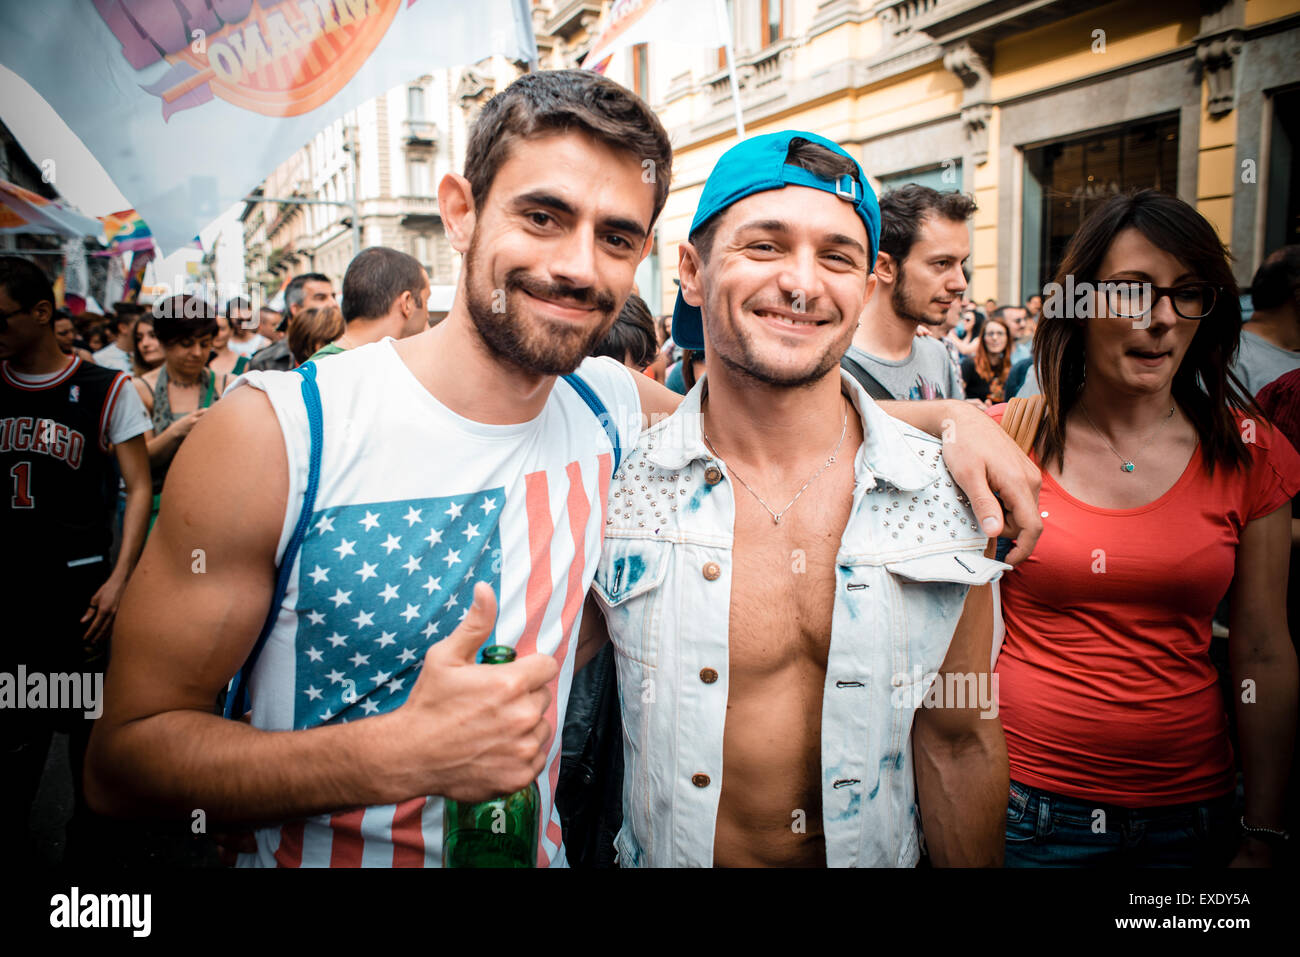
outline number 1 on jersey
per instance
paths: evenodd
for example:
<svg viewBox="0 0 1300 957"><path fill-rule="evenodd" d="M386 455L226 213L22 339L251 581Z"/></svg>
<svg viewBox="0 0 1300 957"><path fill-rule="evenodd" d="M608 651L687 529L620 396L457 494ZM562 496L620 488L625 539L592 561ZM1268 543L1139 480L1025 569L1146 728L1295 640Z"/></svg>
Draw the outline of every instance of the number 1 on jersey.
<svg viewBox="0 0 1300 957"><path fill-rule="evenodd" d="M11 469L10 474L14 481L14 492L11 502L11 508L34 508L34 500L30 493L30 473L31 463L27 461L17 462Z"/></svg>

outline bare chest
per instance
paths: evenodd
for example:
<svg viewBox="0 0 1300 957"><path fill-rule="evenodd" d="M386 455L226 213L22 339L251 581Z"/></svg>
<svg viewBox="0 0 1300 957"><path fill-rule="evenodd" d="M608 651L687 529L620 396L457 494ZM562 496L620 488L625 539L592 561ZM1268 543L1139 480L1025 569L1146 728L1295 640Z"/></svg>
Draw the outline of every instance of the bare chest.
<svg viewBox="0 0 1300 957"><path fill-rule="evenodd" d="M851 509L854 481L851 455L843 458L811 485L778 523L739 482L733 482L736 499L729 634L732 680L773 674L800 662L812 663L823 673L829 649L835 590L835 560Z"/></svg>

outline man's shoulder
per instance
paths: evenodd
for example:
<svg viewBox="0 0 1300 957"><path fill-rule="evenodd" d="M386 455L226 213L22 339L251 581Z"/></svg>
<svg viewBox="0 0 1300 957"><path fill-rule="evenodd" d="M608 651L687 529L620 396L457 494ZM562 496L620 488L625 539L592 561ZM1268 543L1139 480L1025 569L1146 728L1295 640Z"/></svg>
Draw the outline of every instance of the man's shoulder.
<svg viewBox="0 0 1300 957"><path fill-rule="evenodd" d="M574 373L599 394L603 395L618 390L636 389L632 371L616 360L607 356L589 356L582 361Z"/></svg>

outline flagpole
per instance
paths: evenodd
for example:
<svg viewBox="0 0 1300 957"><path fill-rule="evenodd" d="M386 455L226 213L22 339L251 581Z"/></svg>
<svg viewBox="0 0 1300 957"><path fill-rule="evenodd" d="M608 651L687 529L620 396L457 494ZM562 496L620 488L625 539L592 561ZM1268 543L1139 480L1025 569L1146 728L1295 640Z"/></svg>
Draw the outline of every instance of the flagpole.
<svg viewBox="0 0 1300 957"><path fill-rule="evenodd" d="M731 18L728 12L725 0L715 0L715 9L723 30L726 65L731 89L737 134L739 139L743 140L746 136L737 80L735 74L735 59L733 45L733 32Z"/></svg>

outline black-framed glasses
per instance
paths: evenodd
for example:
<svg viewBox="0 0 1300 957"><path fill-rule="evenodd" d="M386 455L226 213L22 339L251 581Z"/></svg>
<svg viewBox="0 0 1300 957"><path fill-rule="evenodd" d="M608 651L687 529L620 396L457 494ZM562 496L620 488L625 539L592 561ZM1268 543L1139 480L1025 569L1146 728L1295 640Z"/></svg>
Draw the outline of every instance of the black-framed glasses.
<svg viewBox="0 0 1300 957"><path fill-rule="evenodd" d="M1103 295L1109 315L1120 318L1135 319L1147 315L1164 296L1168 296L1175 313L1184 319L1197 320L1207 317L1215 306L1221 287L1207 282L1182 283L1176 286L1164 287L1138 281L1120 280L1099 283L1099 289Z"/></svg>

